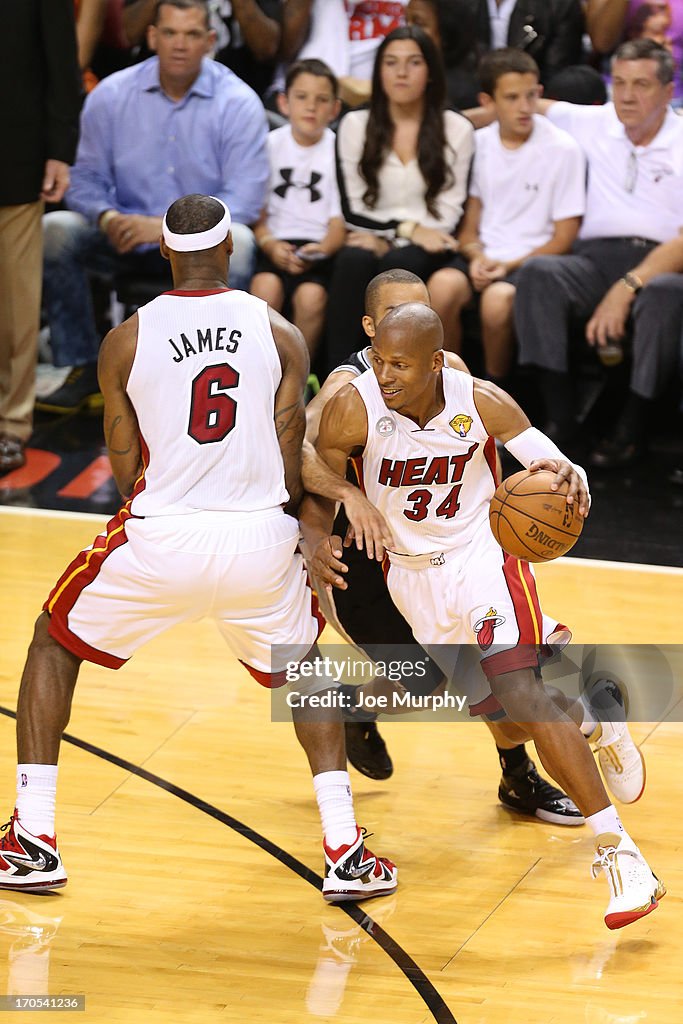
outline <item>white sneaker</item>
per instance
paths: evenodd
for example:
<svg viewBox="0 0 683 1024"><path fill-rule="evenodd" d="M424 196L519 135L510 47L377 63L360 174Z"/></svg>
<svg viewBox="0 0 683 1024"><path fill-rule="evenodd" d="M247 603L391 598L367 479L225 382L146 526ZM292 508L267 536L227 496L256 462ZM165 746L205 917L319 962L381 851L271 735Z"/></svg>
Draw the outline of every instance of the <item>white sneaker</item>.
<svg viewBox="0 0 683 1024"><path fill-rule="evenodd" d="M603 870L611 890L611 898L604 919L607 926L611 930L621 928L647 915L657 908L658 902L666 893L665 885L656 877L633 841L625 834L605 833L596 837L596 858L591 868L592 878L596 877Z"/></svg>
<svg viewBox="0 0 683 1024"><path fill-rule="evenodd" d="M646 782L646 768L643 756L630 735L627 724L623 723L602 723L593 741L597 751L599 764L606 784L613 796L622 803L634 803L642 796Z"/></svg>
<svg viewBox="0 0 683 1024"><path fill-rule="evenodd" d="M352 843L332 850L323 840L325 859L325 874L322 889L324 899L329 902L357 901L376 896L388 896L397 889L397 867L389 860L375 855L364 846L365 831L357 826L356 840Z"/></svg>
<svg viewBox="0 0 683 1024"><path fill-rule="evenodd" d="M0 827L6 833L0 840L0 889L31 892L42 892L64 887L68 881L56 844L56 836L49 837L45 835L35 836L22 826L16 808L9 822Z"/></svg>
<svg viewBox="0 0 683 1024"><path fill-rule="evenodd" d="M629 733L624 705L624 699L617 684L609 679L601 679L590 688L589 702L601 722L589 740L597 752L599 764L606 784L613 796L622 803L634 803L642 796L646 781L645 759Z"/></svg>

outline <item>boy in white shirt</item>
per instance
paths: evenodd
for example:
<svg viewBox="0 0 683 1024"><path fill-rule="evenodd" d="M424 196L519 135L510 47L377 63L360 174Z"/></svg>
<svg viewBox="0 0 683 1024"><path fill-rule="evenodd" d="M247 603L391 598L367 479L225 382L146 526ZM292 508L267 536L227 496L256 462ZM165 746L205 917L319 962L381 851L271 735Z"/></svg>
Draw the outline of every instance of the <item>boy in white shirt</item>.
<svg viewBox="0 0 683 1024"><path fill-rule="evenodd" d="M585 206L585 159L576 141L535 112L541 89L537 64L527 53L512 48L489 52L480 62L481 104L496 114L497 122L477 131L475 156L468 198L458 235L459 252L450 266L433 275L429 284L433 302L445 321L446 336L459 342L461 310L477 292L480 296L480 314L486 376L497 382L505 381L511 369L514 351L513 318L516 270L532 255L569 253L578 231Z"/></svg>
<svg viewBox="0 0 683 1024"><path fill-rule="evenodd" d="M254 232L260 250L250 288L251 293L267 301L272 308L282 311L286 303L291 305L291 319L303 334L312 356L322 331L327 300L327 287L333 263L331 258L344 243L346 234L337 185L334 135L328 126L338 115L337 79L327 65L317 59L307 59L293 64L287 75L284 92L278 96L278 107L291 122L269 133L268 148L271 173L267 201Z"/></svg>

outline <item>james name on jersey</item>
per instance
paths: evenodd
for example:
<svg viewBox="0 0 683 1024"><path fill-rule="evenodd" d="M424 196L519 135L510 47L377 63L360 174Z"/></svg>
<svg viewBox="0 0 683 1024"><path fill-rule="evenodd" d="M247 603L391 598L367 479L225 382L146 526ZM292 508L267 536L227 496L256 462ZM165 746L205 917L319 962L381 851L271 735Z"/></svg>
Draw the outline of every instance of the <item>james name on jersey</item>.
<svg viewBox="0 0 683 1024"><path fill-rule="evenodd" d="M172 360L178 364L186 357L199 355L205 352L216 352L221 351L231 354L237 350L239 342L242 336L242 331L235 329L231 330L227 338L225 336L228 331L227 327L220 326L213 331L210 327L204 330L196 328L196 342L192 342L185 333L181 333L178 342L169 337L168 342L173 350Z"/></svg>

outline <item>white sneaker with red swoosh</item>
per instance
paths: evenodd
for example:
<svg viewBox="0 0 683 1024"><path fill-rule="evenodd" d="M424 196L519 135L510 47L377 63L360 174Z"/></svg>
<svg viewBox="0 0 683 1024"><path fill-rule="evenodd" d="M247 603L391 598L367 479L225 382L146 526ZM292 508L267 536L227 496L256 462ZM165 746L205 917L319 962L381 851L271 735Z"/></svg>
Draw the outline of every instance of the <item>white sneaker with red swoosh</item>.
<svg viewBox="0 0 683 1024"><path fill-rule="evenodd" d="M28 832L22 825L15 808L12 819L0 828L5 834L0 840L0 888L18 891L41 892L63 887L67 882L67 876L56 845L56 836L50 837L44 835L36 836Z"/></svg>
<svg viewBox="0 0 683 1024"><path fill-rule="evenodd" d="M322 889L324 899L329 902L355 901L378 896L387 896L397 889L397 868L390 860L376 856L364 846L365 830L357 826L357 834L354 842L335 849L329 848L323 839L326 871Z"/></svg>

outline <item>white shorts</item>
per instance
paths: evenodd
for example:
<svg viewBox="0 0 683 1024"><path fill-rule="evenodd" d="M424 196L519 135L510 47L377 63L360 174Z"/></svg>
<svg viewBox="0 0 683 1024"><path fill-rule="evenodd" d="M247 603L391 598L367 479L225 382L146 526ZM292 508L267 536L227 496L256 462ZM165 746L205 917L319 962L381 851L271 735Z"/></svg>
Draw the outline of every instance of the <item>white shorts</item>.
<svg viewBox="0 0 683 1024"><path fill-rule="evenodd" d="M488 678L520 668L537 668L544 645L567 643L570 636L568 629L542 614L536 588L535 576L529 563L513 558L502 551L489 532L482 529L470 544L461 549L416 556L391 554L387 582L394 603L410 624L418 643L425 647L447 676L459 684L463 661L455 669L463 644L476 651L487 679L479 673L474 680L469 672L466 684L471 714L487 713L500 707L491 695Z"/></svg>
<svg viewBox="0 0 683 1024"><path fill-rule="evenodd" d="M300 660L314 644L325 622L317 611L317 598L309 586L302 557L296 551L299 535L298 522L278 509L246 514L206 512L175 516L135 518L124 507L95 541L72 561L57 583L43 608L50 614L49 633L75 656L111 668L119 668L140 646L176 623L213 618L232 652L264 686L280 685L283 679L273 678L289 660Z"/></svg>

